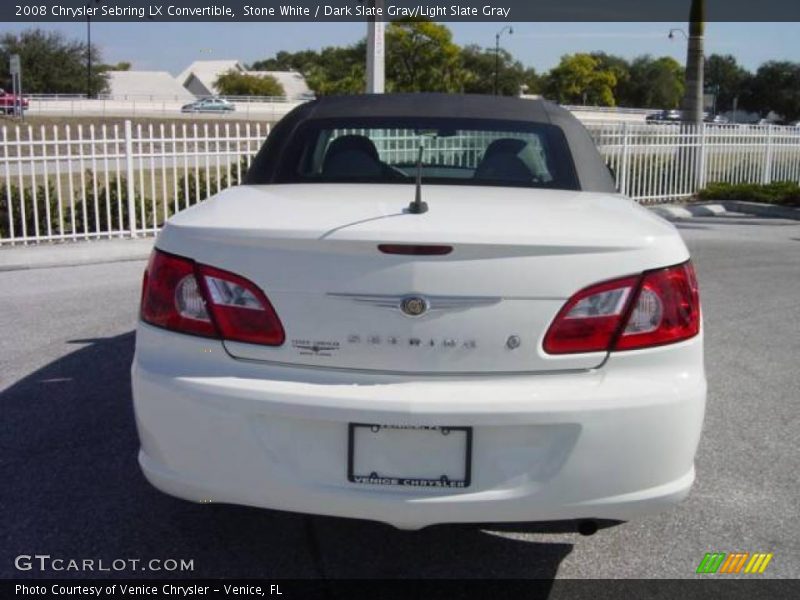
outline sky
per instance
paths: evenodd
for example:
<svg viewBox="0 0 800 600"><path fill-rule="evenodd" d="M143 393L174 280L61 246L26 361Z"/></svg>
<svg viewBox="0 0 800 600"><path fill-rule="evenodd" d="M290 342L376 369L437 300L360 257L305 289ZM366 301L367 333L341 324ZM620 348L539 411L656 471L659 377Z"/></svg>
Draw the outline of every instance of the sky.
<svg viewBox="0 0 800 600"><path fill-rule="evenodd" d="M92 26L92 42L100 47L104 62L130 61L137 70L166 70L176 75L196 59L237 59L245 63L269 57L281 50L294 51L349 44L365 36L366 25L361 23L108 23L94 22ZM685 62L686 41L679 33L670 41L667 34L671 28L687 28L685 23L526 23L512 23L515 33L502 36L501 45L525 65L534 67L539 72L548 70L557 64L562 55L577 52L603 51L629 58L643 54L672 56L681 63ZM744 67L753 70L767 60L800 60L800 23L708 23L706 30L706 54L733 54ZM493 48L496 32L505 24L496 23L447 23L459 45L476 44ZM33 27L60 31L68 37L86 39L86 23L2 23L0 32L16 32Z"/></svg>

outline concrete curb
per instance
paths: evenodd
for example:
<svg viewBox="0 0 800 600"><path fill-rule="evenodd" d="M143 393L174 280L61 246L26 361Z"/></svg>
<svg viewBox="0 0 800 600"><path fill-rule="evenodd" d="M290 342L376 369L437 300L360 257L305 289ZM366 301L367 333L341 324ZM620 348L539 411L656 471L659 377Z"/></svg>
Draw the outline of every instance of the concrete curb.
<svg viewBox="0 0 800 600"><path fill-rule="evenodd" d="M24 246L13 246L0 248L0 271L10 271L84 265L141 260L147 259L153 247L154 237L137 239L127 239L58 243Z"/></svg>
<svg viewBox="0 0 800 600"><path fill-rule="evenodd" d="M728 211L725 206L718 204L699 204L697 205L691 205L687 206L687 210L694 216L724 216Z"/></svg>
<svg viewBox="0 0 800 600"><path fill-rule="evenodd" d="M729 211L750 214L761 217L800 220L800 208L767 204L755 202L745 201L726 200L717 202Z"/></svg>
<svg viewBox="0 0 800 600"><path fill-rule="evenodd" d="M684 219L690 219L693 215L686 207L679 205L657 205L653 206L647 206L650 210L665 219L672 221Z"/></svg>
<svg viewBox="0 0 800 600"><path fill-rule="evenodd" d="M764 218L800 220L800 208L789 207L746 201L722 200L716 202L681 204L669 204L648 206L648 208L660 216L670 221L689 219L693 217L724 217L731 213L745 214Z"/></svg>

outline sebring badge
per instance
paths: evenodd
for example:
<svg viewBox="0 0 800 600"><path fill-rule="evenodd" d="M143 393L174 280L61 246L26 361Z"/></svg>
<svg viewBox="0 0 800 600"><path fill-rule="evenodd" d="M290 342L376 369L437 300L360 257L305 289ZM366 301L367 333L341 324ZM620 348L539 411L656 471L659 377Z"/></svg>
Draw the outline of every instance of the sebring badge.
<svg viewBox="0 0 800 600"><path fill-rule="evenodd" d="M401 311L405 314L413 317L420 316L426 312L429 307L428 302L425 298L417 296L410 296L402 299L400 306Z"/></svg>

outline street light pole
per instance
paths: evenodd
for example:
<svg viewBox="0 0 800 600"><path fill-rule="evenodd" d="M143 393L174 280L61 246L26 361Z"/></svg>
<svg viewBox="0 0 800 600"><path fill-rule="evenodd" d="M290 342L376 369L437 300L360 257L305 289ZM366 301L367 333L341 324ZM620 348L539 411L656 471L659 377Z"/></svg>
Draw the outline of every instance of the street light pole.
<svg viewBox="0 0 800 600"><path fill-rule="evenodd" d="M385 53L384 49L385 23L374 14L367 17L367 39L366 92L372 94L380 94L385 92ZM367 6L374 9L383 9L384 0L368 0Z"/></svg>
<svg viewBox="0 0 800 600"><path fill-rule="evenodd" d="M705 0L691 0L688 37L684 31L680 30L687 39L686 73L685 78L686 84L685 93L682 103L682 122L690 127L681 127L686 133L687 142L681 150L682 160L691 169L689 180L695 189L699 189L703 185L705 168L704 155L700 148L691 144L692 135L697 135L699 139L704 140L704 59ZM670 30L671 38L676 30Z"/></svg>
<svg viewBox="0 0 800 600"><path fill-rule="evenodd" d="M91 33L91 18L87 12L87 87L86 91L87 99L92 99L92 56ZM92 0L96 4L100 4L103 0ZM91 0L88 5L91 6Z"/></svg>
<svg viewBox="0 0 800 600"><path fill-rule="evenodd" d="M677 28L673 28L669 30L668 38L671 40L674 39L675 35L674 36L675 32L677 32L681 34L688 41L689 37L683 29Z"/></svg>
<svg viewBox="0 0 800 600"><path fill-rule="evenodd" d="M704 79L704 48L705 0L692 0L690 12L686 67L686 91L683 104L684 114L688 121L699 127L703 121Z"/></svg>
<svg viewBox="0 0 800 600"><path fill-rule="evenodd" d="M91 99L91 84L92 74L91 29L91 17L87 15L87 93L87 99Z"/></svg>
<svg viewBox="0 0 800 600"><path fill-rule="evenodd" d="M705 60L703 44L703 22L691 22L689 35L683 29L675 28L669 30L668 38L673 41L676 33L681 34L687 41L686 82L686 89L682 104L682 116L685 121L698 125L703 121L704 109L704 64ZM716 113L716 95L715 104L713 113Z"/></svg>
<svg viewBox="0 0 800 600"><path fill-rule="evenodd" d="M513 34L513 27L509 26L506 26L496 33L495 64L494 91L494 95L498 95L499 91L499 55L500 45L499 47L500 38L504 32L508 31L509 34Z"/></svg>

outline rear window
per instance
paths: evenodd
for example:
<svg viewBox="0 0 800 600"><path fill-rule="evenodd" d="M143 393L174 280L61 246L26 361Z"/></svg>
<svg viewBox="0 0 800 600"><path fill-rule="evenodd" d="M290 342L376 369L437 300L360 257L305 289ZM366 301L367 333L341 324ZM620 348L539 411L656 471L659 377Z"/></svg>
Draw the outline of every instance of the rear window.
<svg viewBox="0 0 800 600"><path fill-rule="evenodd" d="M283 183L413 183L416 179L419 160L423 182L429 184L530 187L575 190L579 189L574 167L565 137L560 129L554 125L500 121L432 119L396 120L357 119L348 121L338 119L334 122L310 121L297 130L282 156L276 180Z"/></svg>

